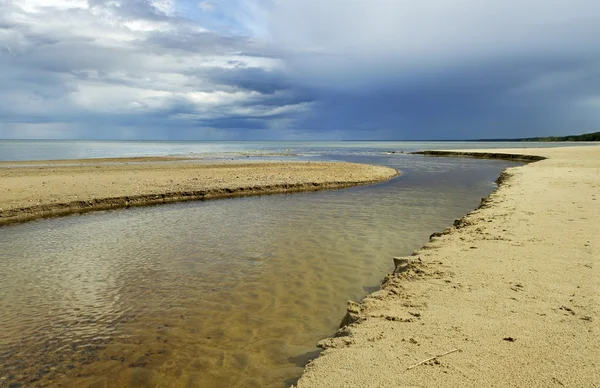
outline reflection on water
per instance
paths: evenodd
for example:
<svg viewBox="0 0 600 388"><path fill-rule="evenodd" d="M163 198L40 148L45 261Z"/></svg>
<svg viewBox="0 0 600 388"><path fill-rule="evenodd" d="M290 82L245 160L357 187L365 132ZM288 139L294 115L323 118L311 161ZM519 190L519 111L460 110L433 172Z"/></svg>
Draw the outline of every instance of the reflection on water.
<svg viewBox="0 0 600 388"><path fill-rule="evenodd" d="M386 183L337 191L233 199L122 210L34 222L0 229L0 387L21 383L29 385L171 387L283 387L296 381L305 363L318 354L314 343L336 331L348 299L360 299L392 269L391 256L406 255L424 243L431 232L440 230L477 205L480 198L493 190L493 181L510 162L428 158L403 155L354 160L389 165L402 169L405 175Z"/></svg>

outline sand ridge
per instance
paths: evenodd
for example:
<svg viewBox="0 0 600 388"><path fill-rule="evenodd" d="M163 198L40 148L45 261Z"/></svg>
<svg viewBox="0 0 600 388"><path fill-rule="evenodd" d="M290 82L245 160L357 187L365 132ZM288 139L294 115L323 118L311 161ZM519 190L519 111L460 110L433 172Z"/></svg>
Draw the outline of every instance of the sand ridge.
<svg viewBox="0 0 600 388"><path fill-rule="evenodd" d="M47 163L34 161L34 166L18 162L19 166L1 166L0 171L0 225L52 216L91 211L183 201L254 195L308 191L339 188L385 181L398 175L398 171L389 167L340 162L252 162L248 163L232 162L207 163L206 161L176 160L169 158L129 158L93 160L65 161Z"/></svg>
<svg viewBox="0 0 600 388"><path fill-rule="evenodd" d="M402 387L406 386L467 387L600 387L599 323L600 293L600 146L528 149L497 149L493 153L530 155L547 159L519 167L507 169L501 176L499 189L482 201L482 206L459 220L445 231L433 234L430 241L412 256L396 259L396 272L387 276L381 290L369 295L361 303L349 302L345 324L335 336L320 342L325 351L307 366L297 387ZM462 150L467 153L490 153L490 150Z"/></svg>

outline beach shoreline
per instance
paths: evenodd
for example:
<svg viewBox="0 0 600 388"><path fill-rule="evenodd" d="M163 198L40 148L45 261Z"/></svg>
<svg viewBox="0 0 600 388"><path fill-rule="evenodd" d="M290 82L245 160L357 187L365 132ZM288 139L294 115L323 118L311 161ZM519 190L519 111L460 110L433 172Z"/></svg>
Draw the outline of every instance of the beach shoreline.
<svg viewBox="0 0 600 388"><path fill-rule="evenodd" d="M421 151L413 152L410 154L419 155L445 157L461 157L485 159L492 159L513 161L520 162L532 162L544 160L547 158L540 155L530 155L515 153L507 153L483 151L466 151L438 150L430 150L428 151Z"/></svg>
<svg viewBox="0 0 600 388"><path fill-rule="evenodd" d="M433 233L429 242L408 257L394 258L396 270L385 278L380 291L370 294L358 303L350 301L340 329L334 336L318 342L324 352L307 366L296 387L469 386L596 386L600 380L600 366L594 344L598 343L598 306L600 291L597 285L600 245L594 236L600 235L600 146L527 149L458 150L425 152L421 155L493 158L538 162L507 169L499 176L497 189L482 201L481 206L458 220L444 231Z"/></svg>
<svg viewBox="0 0 600 388"><path fill-rule="evenodd" d="M6 162L0 170L0 226L20 222L85 212L187 201L336 189L382 182L398 176L401 172L388 167L342 162L217 162L197 161L185 158L153 157L149 158L136 158L89 160Z"/></svg>

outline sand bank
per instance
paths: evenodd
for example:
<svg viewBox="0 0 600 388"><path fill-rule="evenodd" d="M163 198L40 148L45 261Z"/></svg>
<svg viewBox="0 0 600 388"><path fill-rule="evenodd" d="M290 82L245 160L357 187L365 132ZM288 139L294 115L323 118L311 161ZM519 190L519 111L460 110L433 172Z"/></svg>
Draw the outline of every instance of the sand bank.
<svg viewBox="0 0 600 388"><path fill-rule="evenodd" d="M600 386L600 315L600 146L544 149L499 149L492 152L513 155L528 155L547 159L507 170L503 173L499 189L483 201L480 208L459 220L444 232L434 234L429 242L411 256L397 260L397 272L387 277L381 290L370 295L360 303L350 303L345 322L354 322L341 329L335 338L325 339L320 344L325 350L320 357L308 365L297 387L401 387L408 386L449 387L467 386L472 387L593 387ZM490 150L466 150L472 152L490 153Z"/></svg>
<svg viewBox="0 0 600 388"><path fill-rule="evenodd" d="M32 162L36 167L19 161L17 167L6 164L0 165L0 225L51 216L57 216L81 212L182 201L330 189L380 182L396 176L400 173L392 168L351 163L327 162L220 163L216 164L190 160L178 160L171 158L130 158L126 159L78 160L72 161Z"/></svg>
<svg viewBox="0 0 600 388"><path fill-rule="evenodd" d="M189 160L198 160L194 158L175 156L145 156L143 157L133 157L111 158L100 158L78 159L67 159L45 160L8 161L4 161L0 162L0 168L5 167L25 166L68 165L86 165L93 164L91 165L107 163L111 164L118 163L138 163L161 162L171 162Z"/></svg>
<svg viewBox="0 0 600 388"><path fill-rule="evenodd" d="M431 156L445 156L468 157L477 158L496 159L516 161L529 162L544 160L546 157L539 155L527 155L515 153L508 153L511 152L518 152L514 150L503 153L501 152L477 151L458 151L436 150L430 150L428 151L424 151L414 152L411 154Z"/></svg>

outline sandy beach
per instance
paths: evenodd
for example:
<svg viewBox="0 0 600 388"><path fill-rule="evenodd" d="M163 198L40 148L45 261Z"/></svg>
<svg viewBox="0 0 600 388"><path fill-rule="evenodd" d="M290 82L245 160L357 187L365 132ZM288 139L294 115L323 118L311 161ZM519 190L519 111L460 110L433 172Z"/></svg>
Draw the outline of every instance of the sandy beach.
<svg viewBox="0 0 600 388"><path fill-rule="evenodd" d="M399 175L399 171L386 167L338 162L306 162L214 163L193 160L154 157L150 158L104 159L0 163L0 225L30 220L43 217L67 215L73 213L192 200L331 189L380 182Z"/></svg>
<svg viewBox="0 0 600 388"><path fill-rule="evenodd" d="M472 158L474 152L529 156L524 159L546 159L506 170L500 177L500 188L483 201L481 207L459 220L445 231L433 234L429 242L410 257L398 258L395 273L388 275L380 291L371 294L359 303L350 302L345 323L336 336L319 342L325 351L307 366L297 387L459 387L600 387L599 323L600 295L600 146L555 148L478 150L465 150Z"/></svg>

